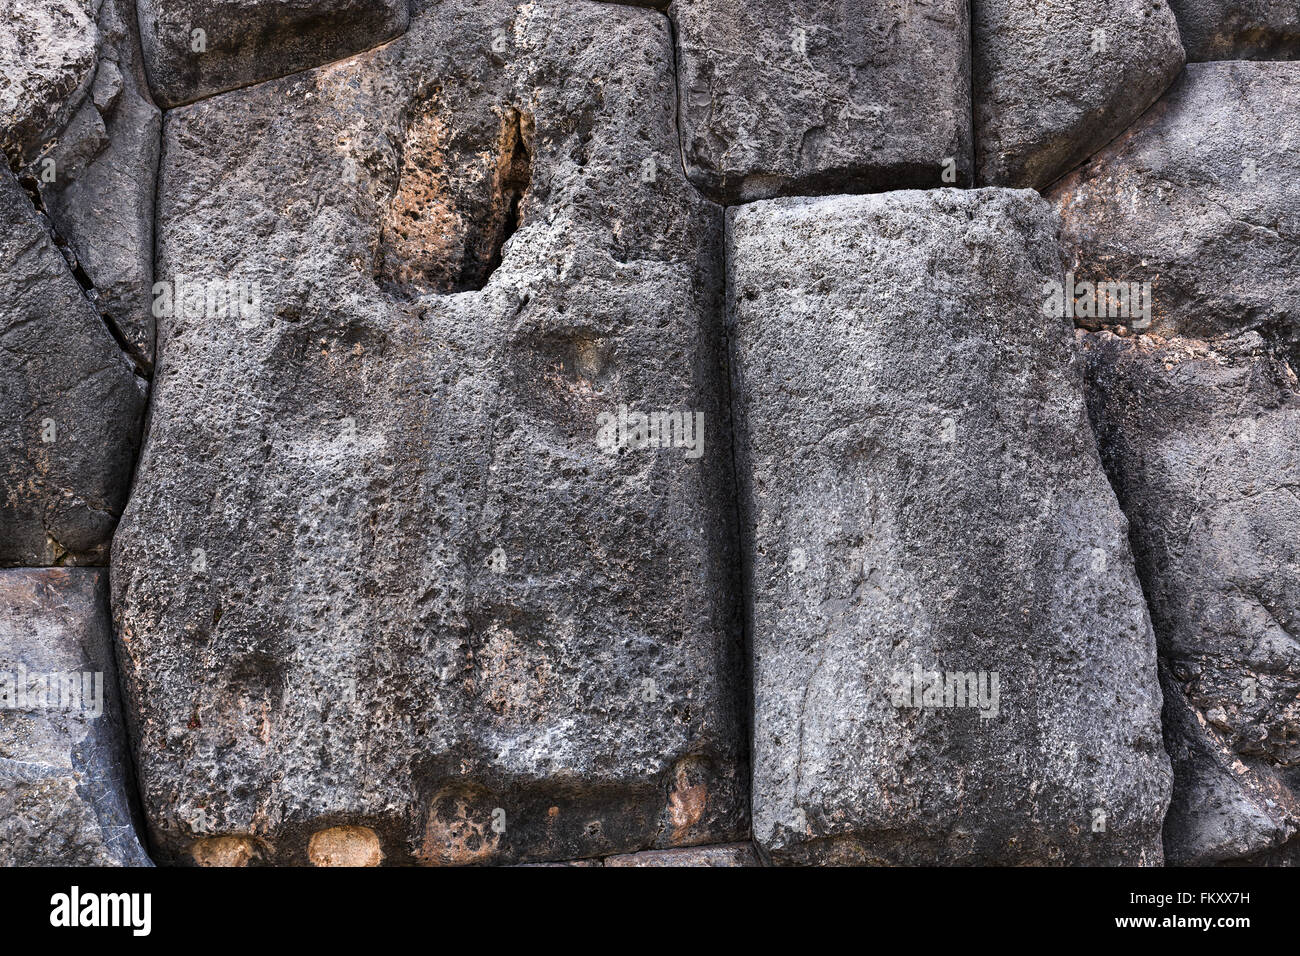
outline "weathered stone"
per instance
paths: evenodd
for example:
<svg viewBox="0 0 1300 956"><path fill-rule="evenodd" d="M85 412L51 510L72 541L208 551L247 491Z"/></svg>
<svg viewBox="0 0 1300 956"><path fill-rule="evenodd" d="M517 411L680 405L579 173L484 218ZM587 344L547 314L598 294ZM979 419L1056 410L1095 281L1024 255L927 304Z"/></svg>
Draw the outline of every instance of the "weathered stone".
<svg viewBox="0 0 1300 956"><path fill-rule="evenodd" d="M0 866L42 866L151 865L137 837L129 800L130 772L122 729L108 611L105 572L87 569L0 570Z"/></svg>
<svg viewBox="0 0 1300 956"><path fill-rule="evenodd" d="M1108 143L1151 105L1178 75L1184 61L1177 23L1165 0L1066 0L1047 4L1034 0L977 0L972 5L972 77L975 112L976 167L980 184L1042 189Z"/></svg>
<svg viewBox="0 0 1300 956"><path fill-rule="evenodd" d="M153 363L154 321L152 314L153 205L161 130L160 114L150 101L139 56L134 14L126 0L104 0L98 14L101 51L92 97L87 97L72 124L60 134L58 143L35 161L28 175L40 190L46 210L73 259L93 288L94 303L138 365L147 371Z"/></svg>
<svg viewBox="0 0 1300 956"><path fill-rule="evenodd" d="M1039 288L1060 269L1051 208L1033 192L981 188L763 202L728 210L729 315L743 540L754 673L754 840L778 863L1160 863L1160 826L1169 797L1169 764L1161 744L1154 640L1126 539L1126 523L1105 480L1087 418L1069 323L1042 319ZM932 674L968 674L969 706L934 706Z"/></svg>
<svg viewBox="0 0 1300 956"><path fill-rule="evenodd" d="M752 845L748 842L714 846L652 851L607 857L604 861L606 867L754 867L762 865Z"/></svg>
<svg viewBox="0 0 1300 956"><path fill-rule="evenodd" d="M855 192L946 183L968 184L971 171L971 127L968 5L962 0L944 0L904 9L878 0L851 5L835 0L675 0L669 11L676 25L679 60L679 106L683 154L691 181L712 197L731 203L791 194Z"/></svg>
<svg viewBox="0 0 1300 956"><path fill-rule="evenodd" d="M1201 338L1257 330L1286 347L1300 342L1300 197L1295 157L1300 154L1300 63L1219 62L1190 64L1168 94L1102 153L1060 183L1049 196L1060 208L1067 262L1079 282L1151 283L1153 301L1149 325L1084 316L1077 321L1088 328L1117 323L1161 334Z"/></svg>
<svg viewBox="0 0 1300 956"><path fill-rule="evenodd" d="M0 176L0 320L0 565L102 563L107 555L107 543L126 499L145 401L144 388L52 242L45 223L7 169Z"/></svg>
<svg viewBox="0 0 1300 956"><path fill-rule="evenodd" d="M325 64L378 45L404 32L408 22L407 0L297 0L291 4L273 0L136 0L145 62L155 100L166 109L209 96Z"/></svg>
<svg viewBox="0 0 1300 956"><path fill-rule="evenodd" d="M722 211L699 197L682 174L672 108L673 55L667 18L620 5L495 2L423 4L402 39L344 62L167 112L160 183L158 280L260 285L237 316L208 309L204 296L179 295L161 325L152 424L129 508L113 545L115 605L145 811L161 859L304 863L321 828L368 827L389 863L482 863L574 858L741 839L748 833L729 431L721 321ZM601 427L624 406L634 412L683 411L704 416L695 447L618 447ZM524 179L527 187L487 244L463 242L461 209L500 209L495 193ZM449 176L432 179L402 157L414 148ZM447 223L453 234L419 233L425 220ZM415 224L401 233L395 205Z"/></svg>
<svg viewBox="0 0 1300 956"><path fill-rule="evenodd" d="M1175 788L1165 832L1165 850L1171 863L1210 863L1245 857L1278 847L1300 830L1300 649L1294 636L1300 632L1300 392L1293 367L1269 352L1257 332L1215 345L1193 340L1118 336L1104 332L1087 335L1091 411L1112 483L1131 522L1134 551L1160 644L1165 680L1167 746L1174 760Z"/></svg>
<svg viewBox="0 0 1300 956"><path fill-rule="evenodd" d="M1300 58L1300 6L1293 0L1168 0L1177 18L1189 60L1287 60Z"/></svg>
<svg viewBox="0 0 1300 956"><path fill-rule="evenodd" d="M97 37L89 0L12 0L4 6L5 28L0 31L0 146L12 166L29 160L35 149L65 125L90 88L95 73Z"/></svg>

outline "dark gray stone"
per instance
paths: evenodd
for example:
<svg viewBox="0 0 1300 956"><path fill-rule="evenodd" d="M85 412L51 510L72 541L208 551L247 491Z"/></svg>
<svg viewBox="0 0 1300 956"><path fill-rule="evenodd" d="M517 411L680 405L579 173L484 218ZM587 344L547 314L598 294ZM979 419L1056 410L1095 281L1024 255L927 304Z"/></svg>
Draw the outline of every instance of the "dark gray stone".
<svg viewBox="0 0 1300 956"><path fill-rule="evenodd" d="M1293 0L1168 0L1178 20L1188 60L1291 60L1300 58L1300 5Z"/></svg>
<svg viewBox="0 0 1300 956"><path fill-rule="evenodd" d="M407 0L295 0L289 4L278 0L136 0L145 61L155 101L166 109L209 96L325 64L381 44L405 31L408 21Z"/></svg>
<svg viewBox="0 0 1300 956"><path fill-rule="evenodd" d="M1059 206L1067 264L1080 281L1151 282L1153 297L1149 332L1201 338L1258 330L1283 347L1295 347L1300 336L1300 185L1295 158L1300 152L1300 62L1191 63L1169 93L1102 153L1058 184L1049 197ZM1121 324L1094 318L1079 320L1086 327Z"/></svg>
<svg viewBox="0 0 1300 956"><path fill-rule="evenodd" d="M0 569L0 866L150 866L136 834L129 796L131 772L124 740L108 613L106 572L87 569Z"/></svg>
<svg viewBox="0 0 1300 956"><path fill-rule="evenodd" d="M1166 700L1166 742L1174 761L1175 789L1165 832L1166 855L1172 863L1212 863L1244 858L1279 847L1300 830L1300 690L1300 578L1300 389L1293 366L1269 352L1257 332L1218 344L1148 336L1122 338L1106 332L1087 335L1091 411L1112 483L1131 522L1133 547L1160 643Z"/></svg>
<svg viewBox="0 0 1300 956"><path fill-rule="evenodd" d="M853 192L970 182L971 169L969 25L965 0L944 0L903 10L877 0L849 5L838 0L675 0L670 9L677 33L682 150L690 180L712 197L730 203L793 194Z"/></svg>
<svg viewBox="0 0 1300 956"><path fill-rule="evenodd" d="M975 109L976 163L980 185L1044 188L1105 145L1128 126L1164 92L1182 68L1184 59L1177 23L1165 0L1074 0L1061 4L1043 4L1033 0L972 0L972 75Z"/></svg>
<svg viewBox="0 0 1300 956"><path fill-rule="evenodd" d="M103 563L107 556L107 545L126 498L145 405L145 389L50 238L47 225L8 170L0 171L0 318L0 566Z"/></svg>
<svg viewBox="0 0 1300 956"><path fill-rule="evenodd" d="M153 209L161 131L161 115L149 98L139 55L133 4L128 0L103 0L98 16L101 41L100 60L92 97L86 98L71 125L60 134L57 145L40 156L28 173L40 189L44 206L74 260L93 287L95 304L139 366L146 371L153 365L154 321L152 310Z"/></svg>
<svg viewBox="0 0 1300 956"><path fill-rule="evenodd" d="M385 864L559 860L743 839L748 831L730 445L721 325L721 210L697 196L681 171L672 107L673 57L667 18L616 4L431 3L399 41L341 63L167 112L160 188L158 280L261 283L244 314L223 316L195 298L162 320L152 426L129 508L114 543L114 593L144 806L160 859L214 863L305 862L321 829L373 833ZM686 447L601 448L601 416L621 409L702 413L699 454Z"/></svg>
<svg viewBox="0 0 1300 956"><path fill-rule="evenodd" d="M902 191L878 196L774 200L728 210L729 320L754 686L754 841L778 863L1159 864L1170 772L1161 744L1155 643L1126 540L1127 525L1103 474L1086 414L1071 332L1066 320L1043 320L1039 288L1060 270L1052 209L1031 190ZM931 673L975 674L970 706L937 706L925 696Z"/></svg>

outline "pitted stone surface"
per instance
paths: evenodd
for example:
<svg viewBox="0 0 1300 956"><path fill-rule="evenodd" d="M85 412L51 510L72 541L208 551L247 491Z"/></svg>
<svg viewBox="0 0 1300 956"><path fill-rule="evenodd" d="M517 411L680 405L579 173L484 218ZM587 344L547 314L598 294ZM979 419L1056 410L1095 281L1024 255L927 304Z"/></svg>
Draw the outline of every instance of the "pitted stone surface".
<svg viewBox="0 0 1300 956"><path fill-rule="evenodd" d="M1171 90L1130 129L1086 165L1060 182L1049 195L1060 210L1066 263L1078 281L1151 282L1153 305L1148 331L1164 336L1213 337L1257 330L1282 347L1295 348L1300 339L1300 186L1295 157L1300 154L1300 62L1191 63ZM1084 319L1079 324L1093 328L1112 323Z"/></svg>
<svg viewBox="0 0 1300 956"><path fill-rule="evenodd" d="M233 282L236 311L225 316L188 291L161 322L153 422L128 513L113 545L115 606L145 811L162 861L308 862L312 835L331 827L368 828L387 863L465 864L573 858L744 839L749 825L740 718L742 685L721 312L721 210L698 197L681 172L672 107L672 50L668 20L653 11L600 4L429 3L398 42L341 63L168 112L160 187L158 278L192 290ZM525 187L479 291L447 291L448 262L478 261L458 233L420 232L431 218L460 228L459 210L494 207L496 189ZM666 448L619 443L623 414L685 412ZM402 160L413 143L452 174L444 180ZM412 213L402 235L393 209Z"/></svg>
<svg viewBox="0 0 1300 956"><path fill-rule="evenodd" d="M1292 0L1169 0L1178 21L1188 58L1192 61L1219 60L1300 60L1300 6Z"/></svg>
<svg viewBox="0 0 1300 956"><path fill-rule="evenodd" d="M1300 623L1300 388L1293 365L1271 353L1257 332L1217 344L1149 336L1123 338L1104 332L1086 336L1092 414L1108 471L1131 524L1134 549L1160 644L1166 703L1166 740L1174 760L1175 790L1164 836L1169 862L1184 864L1242 860L1285 844L1300 828L1300 652L1295 639Z"/></svg>
<svg viewBox="0 0 1300 956"><path fill-rule="evenodd" d="M1043 188L1097 151L1125 129L1164 92L1181 70L1184 60L1177 23L1165 0L1065 0L1046 4L1037 0L975 0L972 5L972 40L977 174L980 185Z"/></svg>
<svg viewBox="0 0 1300 956"><path fill-rule="evenodd" d="M1065 320L1042 320L1038 288L1060 269L1052 210L1033 192L982 188L761 202L728 211L729 318L754 688L754 839L778 863L1161 863L1160 829L1169 795L1169 762L1161 746L1155 644L1126 539L1127 526L1106 480L1087 421L1071 332ZM933 673L951 684L950 708L932 695Z"/></svg>
<svg viewBox="0 0 1300 956"><path fill-rule="evenodd" d="M954 0L904 7L882 0L848 4L837 0L675 0L670 9L677 33L682 151L691 181L713 198L731 203L791 194L856 192L969 183L972 170L968 4Z"/></svg>

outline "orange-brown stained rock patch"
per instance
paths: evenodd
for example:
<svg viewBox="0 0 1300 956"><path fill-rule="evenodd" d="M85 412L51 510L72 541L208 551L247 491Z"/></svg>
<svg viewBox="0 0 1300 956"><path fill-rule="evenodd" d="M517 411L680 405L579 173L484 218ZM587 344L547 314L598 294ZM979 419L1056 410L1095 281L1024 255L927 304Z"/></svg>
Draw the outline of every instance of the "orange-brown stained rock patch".
<svg viewBox="0 0 1300 956"><path fill-rule="evenodd" d="M385 858L378 837L371 828L358 826L339 826L315 832L309 841L308 854L309 861L316 867L378 867Z"/></svg>
<svg viewBox="0 0 1300 956"><path fill-rule="evenodd" d="M195 865L207 867L245 867L261 855L257 843L252 838L244 836L220 836L201 839L195 842L191 849L191 856Z"/></svg>
<svg viewBox="0 0 1300 956"><path fill-rule="evenodd" d="M491 794L483 788L468 785L447 787L439 791L431 801L420 859L429 865L463 865L491 862L500 849L501 834L493 828L493 814L497 809Z"/></svg>

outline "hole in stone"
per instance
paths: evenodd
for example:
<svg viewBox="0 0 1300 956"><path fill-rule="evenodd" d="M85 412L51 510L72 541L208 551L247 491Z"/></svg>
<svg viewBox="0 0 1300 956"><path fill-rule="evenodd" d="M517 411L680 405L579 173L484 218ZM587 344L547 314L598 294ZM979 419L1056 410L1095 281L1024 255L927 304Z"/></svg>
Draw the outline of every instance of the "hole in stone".
<svg viewBox="0 0 1300 956"><path fill-rule="evenodd" d="M451 128L448 112L439 108L436 98L423 103L411 117L403 139L397 190L385 214L377 263L377 279L391 291L411 296L432 292L447 293L481 290L502 260L504 245L522 224L522 209L531 180L532 118L511 107L475 126Z"/></svg>

